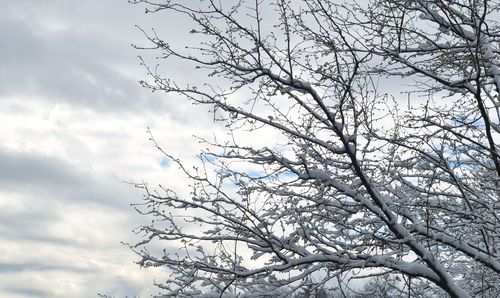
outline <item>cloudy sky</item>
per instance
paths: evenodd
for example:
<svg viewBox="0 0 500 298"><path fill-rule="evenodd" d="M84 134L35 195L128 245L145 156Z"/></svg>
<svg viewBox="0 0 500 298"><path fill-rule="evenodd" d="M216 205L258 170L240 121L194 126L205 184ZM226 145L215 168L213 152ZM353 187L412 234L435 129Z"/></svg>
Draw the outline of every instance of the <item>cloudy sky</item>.
<svg viewBox="0 0 500 298"><path fill-rule="evenodd" d="M145 15L143 7L128 4L126 0L0 0L0 134L0 297L96 297L98 293L120 297L158 293L151 283L166 272L142 269L133 263L136 258L121 242L134 242L133 228L147 221L135 213L129 204L140 201L141 193L123 181L180 184L183 180L148 140L146 128L151 127L159 142L175 155L187 158L196 154L198 144L192 136L210 134L209 116L201 117L196 107L184 104L182 100L144 90L137 83L145 74L139 63L137 55L152 55L133 49L130 44L144 44L144 38L135 25L145 28L155 27L175 42L176 34L190 29L182 21L159 15ZM192 69L173 69L181 76L189 76Z"/></svg>

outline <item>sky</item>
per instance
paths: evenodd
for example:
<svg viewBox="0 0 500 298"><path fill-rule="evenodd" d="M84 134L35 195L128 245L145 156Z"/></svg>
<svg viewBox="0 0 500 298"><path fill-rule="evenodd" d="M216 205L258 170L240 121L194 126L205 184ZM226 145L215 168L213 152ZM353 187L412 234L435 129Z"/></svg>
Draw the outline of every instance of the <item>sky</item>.
<svg viewBox="0 0 500 298"><path fill-rule="evenodd" d="M148 46L146 39L137 26L149 32L152 28L174 47L200 42L190 32L194 27L179 16L165 13L145 14L143 6L130 4L125 0L0 0L0 263L0 297L95 297L99 294L117 297L146 297L159 292L153 282L166 279L168 272L161 268L140 268L135 262L139 259L124 243L135 243L139 238L132 230L140 225L149 223L150 219L138 215L130 205L141 202L142 193L131 184L145 182L152 186L159 184L167 185L179 192L188 192L186 178L179 174L178 168L155 148L147 132L148 126L164 150L188 164L197 162L196 154L201 150L199 141L194 136L210 139L224 135L223 124L214 122L206 107L195 106L176 96L152 92L141 87L138 81L146 78L146 70L140 64L139 54L151 65L155 65L157 52L137 49L131 45ZM159 70L181 82L201 82L203 74L195 70L194 65L178 64L174 61ZM246 139L253 144L274 144L280 137L268 131Z"/></svg>
<svg viewBox="0 0 500 298"><path fill-rule="evenodd" d="M146 71L140 64L139 55L154 66L156 52L135 49L132 45L147 45L146 38L136 25L148 32L152 27L174 47L191 42L185 38L193 27L178 16L162 13L145 15L143 6L130 4L125 0L0 0L0 265L0 297L96 297L100 294L112 297L147 297L160 291L153 286L154 281L165 279L168 274L163 268L140 268L135 262L139 258L123 243L133 243L140 238L131 231L142 224L148 224L150 220L137 214L130 204L141 202L142 193L132 185L146 181L149 185L166 184L181 192L186 191L186 180L172 163L156 149L147 132L148 127L164 150L188 163L196 162L196 154L202 149L196 136L207 138L223 133L222 124L215 123L205 108L193 105L176 96L152 92L141 87L138 81L146 77ZM199 81L202 75L191 66L174 63L160 69L180 81ZM277 136L266 132L250 142L276 143Z"/></svg>
<svg viewBox="0 0 500 298"><path fill-rule="evenodd" d="M146 76L137 56L152 58L152 53L134 49L131 44L142 45L146 40L136 25L145 28L154 27L175 42L178 33L190 30L189 26L172 17L144 14L144 7L129 4L126 0L93 0L79 1L57 0L0 0L0 136L0 297L97 297L97 293L118 297L145 297L159 292L152 284L167 274L163 269L143 269L133 262L139 260L124 243L133 243L138 237L131 231L140 224L147 224L147 220L137 214L129 204L140 202L142 194L128 182L168 183L172 185L185 185L182 177L152 144L146 131L149 126L159 143L172 154L185 159L193 158L200 145L192 135L208 136L216 129L209 125L210 115L180 99L144 90L137 82ZM172 70L179 76L192 76L192 69L179 67Z"/></svg>

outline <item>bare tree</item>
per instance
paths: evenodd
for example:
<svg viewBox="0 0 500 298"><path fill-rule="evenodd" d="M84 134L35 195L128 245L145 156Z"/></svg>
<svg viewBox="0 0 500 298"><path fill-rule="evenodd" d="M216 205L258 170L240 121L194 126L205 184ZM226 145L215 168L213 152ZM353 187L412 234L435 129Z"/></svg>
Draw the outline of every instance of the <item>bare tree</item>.
<svg viewBox="0 0 500 298"><path fill-rule="evenodd" d="M189 101L211 107L215 120L224 122L231 137L229 141L203 140L209 149L199 154L202 166L192 169L164 151L188 177L191 193L185 197L164 186L154 190L144 185L144 202L136 206L139 212L153 217L153 224L142 226L143 241L131 247L142 257L141 266L164 266L171 271L170 279L157 284L167 296L248 297L284 297L294 293L344 285L349 278L394 273L410 281L409 290L459 297L500 297L500 175L499 132L500 44L499 1L459 0L376 0L337 4L329 0L177 1L129 0L145 5L148 12L174 14L188 18L195 26L186 29L199 40L198 45L187 47L167 43L156 31L143 31L163 62L182 61L207 74L206 82L179 82L146 65L150 77L141 84L153 90L183 95ZM243 130L257 137L270 129L282 135L286 141L261 145L239 139ZM162 245L179 246L177 253L152 249Z"/></svg>

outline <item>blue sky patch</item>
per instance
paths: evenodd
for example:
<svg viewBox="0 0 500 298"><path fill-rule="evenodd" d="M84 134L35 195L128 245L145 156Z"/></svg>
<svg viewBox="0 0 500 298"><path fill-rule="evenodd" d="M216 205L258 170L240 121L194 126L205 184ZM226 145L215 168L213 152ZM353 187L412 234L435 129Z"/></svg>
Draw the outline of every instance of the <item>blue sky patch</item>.
<svg viewBox="0 0 500 298"><path fill-rule="evenodd" d="M165 169L169 167L171 163L171 162L168 158L164 157L162 157L162 159L160 161L160 166Z"/></svg>

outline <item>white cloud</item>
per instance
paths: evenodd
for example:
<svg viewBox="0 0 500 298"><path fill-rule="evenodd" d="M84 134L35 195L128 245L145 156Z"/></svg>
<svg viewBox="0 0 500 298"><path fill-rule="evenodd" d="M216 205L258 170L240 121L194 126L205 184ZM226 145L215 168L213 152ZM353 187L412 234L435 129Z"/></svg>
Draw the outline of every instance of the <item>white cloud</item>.
<svg viewBox="0 0 500 298"><path fill-rule="evenodd" d="M134 24L149 26L158 25L158 18L143 15L142 9L122 1L30 1L21 0L3 2L0 17L1 54L5 63L0 70L0 191L0 297L94 297L99 293L120 297L138 295L145 296L158 292L152 284L154 279L161 279L165 272L161 269L142 269L133 262L138 259L121 241L133 243L135 235L130 230L147 220L135 213L129 204L140 201L141 193L122 181L149 181L153 184L168 181L180 186L185 184L172 165L162 162L162 156L148 139L146 128L151 127L161 143L174 155L193 161L199 145L192 135L212 135L205 121L210 121L201 107L185 106L181 100L153 94L139 87L136 81L144 75L136 57L138 53L129 44L144 40ZM193 110L201 113L195 117L189 116Z"/></svg>
<svg viewBox="0 0 500 298"><path fill-rule="evenodd" d="M171 154L190 164L199 162L196 157L201 145L193 135L211 139L213 135L224 136L222 124L214 123L206 107L189 105L179 96L154 94L139 87L137 81L144 77L144 69L140 68L136 55L141 54L151 61L153 53L134 51L130 43L143 43L144 37L134 26L166 28L180 23L175 18L152 15L143 16L142 7L130 5L121 0L105 1L64 1L58 0L36 1L19 0L4 2L0 14L0 54L5 62L0 71L0 215L0 297L94 297L99 293L120 297L137 295L146 296L157 292L152 283L166 274L161 268L143 270L133 263L137 258L121 241L134 243L133 228L149 220L138 215L129 205L140 201L141 193L122 181L138 182L147 181L150 185L169 184L181 193L187 193L185 178L174 163L165 161L165 157L152 144L145 129L149 126L161 146ZM197 74L191 69L168 65L164 70L183 78L193 79ZM259 134L259 143L277 139L271 133ZM169 38L175 40L182 30L162 30ZM250 134L241 138L253 139Z"/></svg>

